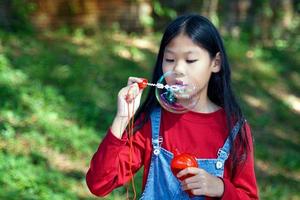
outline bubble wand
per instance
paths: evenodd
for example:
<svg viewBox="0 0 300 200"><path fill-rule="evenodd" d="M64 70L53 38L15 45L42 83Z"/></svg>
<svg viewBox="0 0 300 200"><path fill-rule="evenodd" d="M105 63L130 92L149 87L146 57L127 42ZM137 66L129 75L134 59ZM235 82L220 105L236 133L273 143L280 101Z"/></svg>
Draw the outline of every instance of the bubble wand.
<svg viewBox="0 0 300 200"><path fill-rule="evenodd" d="M161 89L165 89L175 91L179 91L182 85L177 84L175 85L171 85L171 86L167 84L165 85L161 83L149 83L147 79L143 78L142 81L143 82L138 83L138 85L139 89L143 89L147 87L148 86L157 87L155 88Z"/></svg>

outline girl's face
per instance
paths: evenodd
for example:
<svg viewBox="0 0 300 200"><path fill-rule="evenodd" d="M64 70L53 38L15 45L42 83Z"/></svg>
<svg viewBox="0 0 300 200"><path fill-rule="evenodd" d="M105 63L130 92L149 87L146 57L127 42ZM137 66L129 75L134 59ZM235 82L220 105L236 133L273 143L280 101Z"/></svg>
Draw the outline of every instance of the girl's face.
<svg viewBox="0 0 300 200"><path fill-rule="evenodd" d="M183 84L188 83L192 83L196 86L198 91L202 91L202 90L207 88L211 73L219 72L221 63L219 53L212 60L210 57L208 51L194 43L189 37L183 34L180 34L171 40L169 44L166 46L162 65L163 73L170 71L175 72L179 74L177 81L183 82Z"/></svg>

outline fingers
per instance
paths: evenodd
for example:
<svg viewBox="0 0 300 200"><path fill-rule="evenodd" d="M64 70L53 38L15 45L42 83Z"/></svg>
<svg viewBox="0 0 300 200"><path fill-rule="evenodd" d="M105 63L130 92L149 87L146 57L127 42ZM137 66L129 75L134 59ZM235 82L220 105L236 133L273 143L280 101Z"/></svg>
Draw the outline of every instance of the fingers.
<svg viewBox="0 0 300 200"><path fill-rule="evenodd" d="M194 195L203 195L213 197L220 197L223 195L224 191L224 184L221 178L212 175L207 172L203 169L199 168L194 168L190 167L192 168L187 168L183 170L178 173L179 176L184 176L188 174L193 174L193 176L186 178L183 180L181 182L182 189Z"/></svg>
<svg viewBox="0 0 300 200"><path fill-rule="evenodd" d="M201 177L201 175L197 174L191 177L187 178L181 182L182 191L183 190L188 191L190 193L194 195L204 195L205 193L206 183Z"/></svg>
<svg viewBox="0 0 300 200"><path fill-rule="evenodd" d="M134 77L129 77L128 80L127 85L132 85L134 83L140 83L144 80L142 78Z"/></svg>
<svg viewBox="0 0 300 200"><path fill-rule="evenodd" d="M120 117L126 117L130 119L135 113L139 107L142 94L143 90L139 88L139 87L138 83L142 82L142 79L134 77L129 77L128 80L128 85L124 87L119 91L118 96L118 107L117 116Z"/></svg>
<svg viewBox="0 0 300 200"><path fill-rule="evenodd" d="M181 181L181 186L183 190L190 191L191 194L195 195L199 195L203 194L202 187L206 184L204 180L205 180L205 170L204 170L200 168L190 167L180 171L177 175L177 177L181 177L185 176L189 174L189 175L193 174L193 176L186 178L185 179Z"/></svg>
<svg viewBox="0 0 300 200"><path fill-rule="evenodd" d="M143 89L141 89L138 85L138 83L142 83L144 79L136 77L129 77L128 80L127 87L125 88L129 88L127 90L127 92L124 97L126 101L130 103L131 102L137 97L140 97L142 93Z"/></svg>
<svg viewBox="0 0 300 200"><path fill-rule="evenodd" d="M125 87L119 92L119 96L123 99L124 99L129 103L133 101L137 96L141 94L141 91L139 91L139 88L137 83L134 83Z"/></svg>
<svg viewBox="0 0 300 200"><path fill-rule="evenodd" d="M178 178L179 178L188 174L197 174L202 170L204 170L199 168L193 167L189 167L187 168L186 168L182 170L176 175L177 177Z"/></svg>
<svg viewBox="0 0 300 200"><path fill-rule="evenodd" d="M201 175L200 174L196 174L192 176L185 179L181 181L183 185L184 184L187 183L191 183L199 181L199 178L201 178Z"/></svg>
<svg viewBox="0 0 300 200"><path fill-rule="evenodd" d="M203 191L199 188L200 189L192 189L190 190L193 195L203 195Z"/></svg>
<svg viewBox="0 0 300 200"><path fill-rule="evenodd" d="M199 188L199 183L198 182L194 182L194 183L181 184L182 189L185 190L189 190L197 188Z"/></svg>
<svg viewBox="0 0 300 200"><path fill-rule="evenodd" d="M189 191L194 195L208 195L208 186L206 182L200 179L196 182L190 183L183 183L181 184L182 190ZM214 187L213 190L215 190Z"/></svg>

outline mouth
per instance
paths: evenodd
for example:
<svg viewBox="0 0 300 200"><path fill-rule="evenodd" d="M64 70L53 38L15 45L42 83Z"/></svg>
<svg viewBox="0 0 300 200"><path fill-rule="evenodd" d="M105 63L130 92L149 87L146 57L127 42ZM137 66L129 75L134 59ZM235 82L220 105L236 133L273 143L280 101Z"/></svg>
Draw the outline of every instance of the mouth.
<svg viewBox="0 0 300 200"><path fill-rule="evenodd" d="M187 84L184 84L184 82L180 80L176 80L175 83L177 85L183 86Z"/></svg>
<svg viewBox="0 0 300 200"><path fill-rule="evenodd" d="M174 84L172 85L171 86L172 91L177 94L180 94L185 93L187 88L186 89L187 85L187 84L183 82L185 81L179 80L175 80Z"/></svg>

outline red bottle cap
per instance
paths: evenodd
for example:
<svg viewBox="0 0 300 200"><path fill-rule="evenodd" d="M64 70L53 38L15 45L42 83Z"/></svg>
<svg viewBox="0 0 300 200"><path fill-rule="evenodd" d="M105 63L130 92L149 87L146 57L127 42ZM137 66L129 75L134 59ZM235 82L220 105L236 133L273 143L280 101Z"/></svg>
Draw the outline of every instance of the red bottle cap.
<svg viewBox="0 0 300 200"><path fill-rule="evenodd" d="M147 87L148 80L143 78L142 81L143 82L138 83L138 85L139 89L143 89Z"/></svg>

